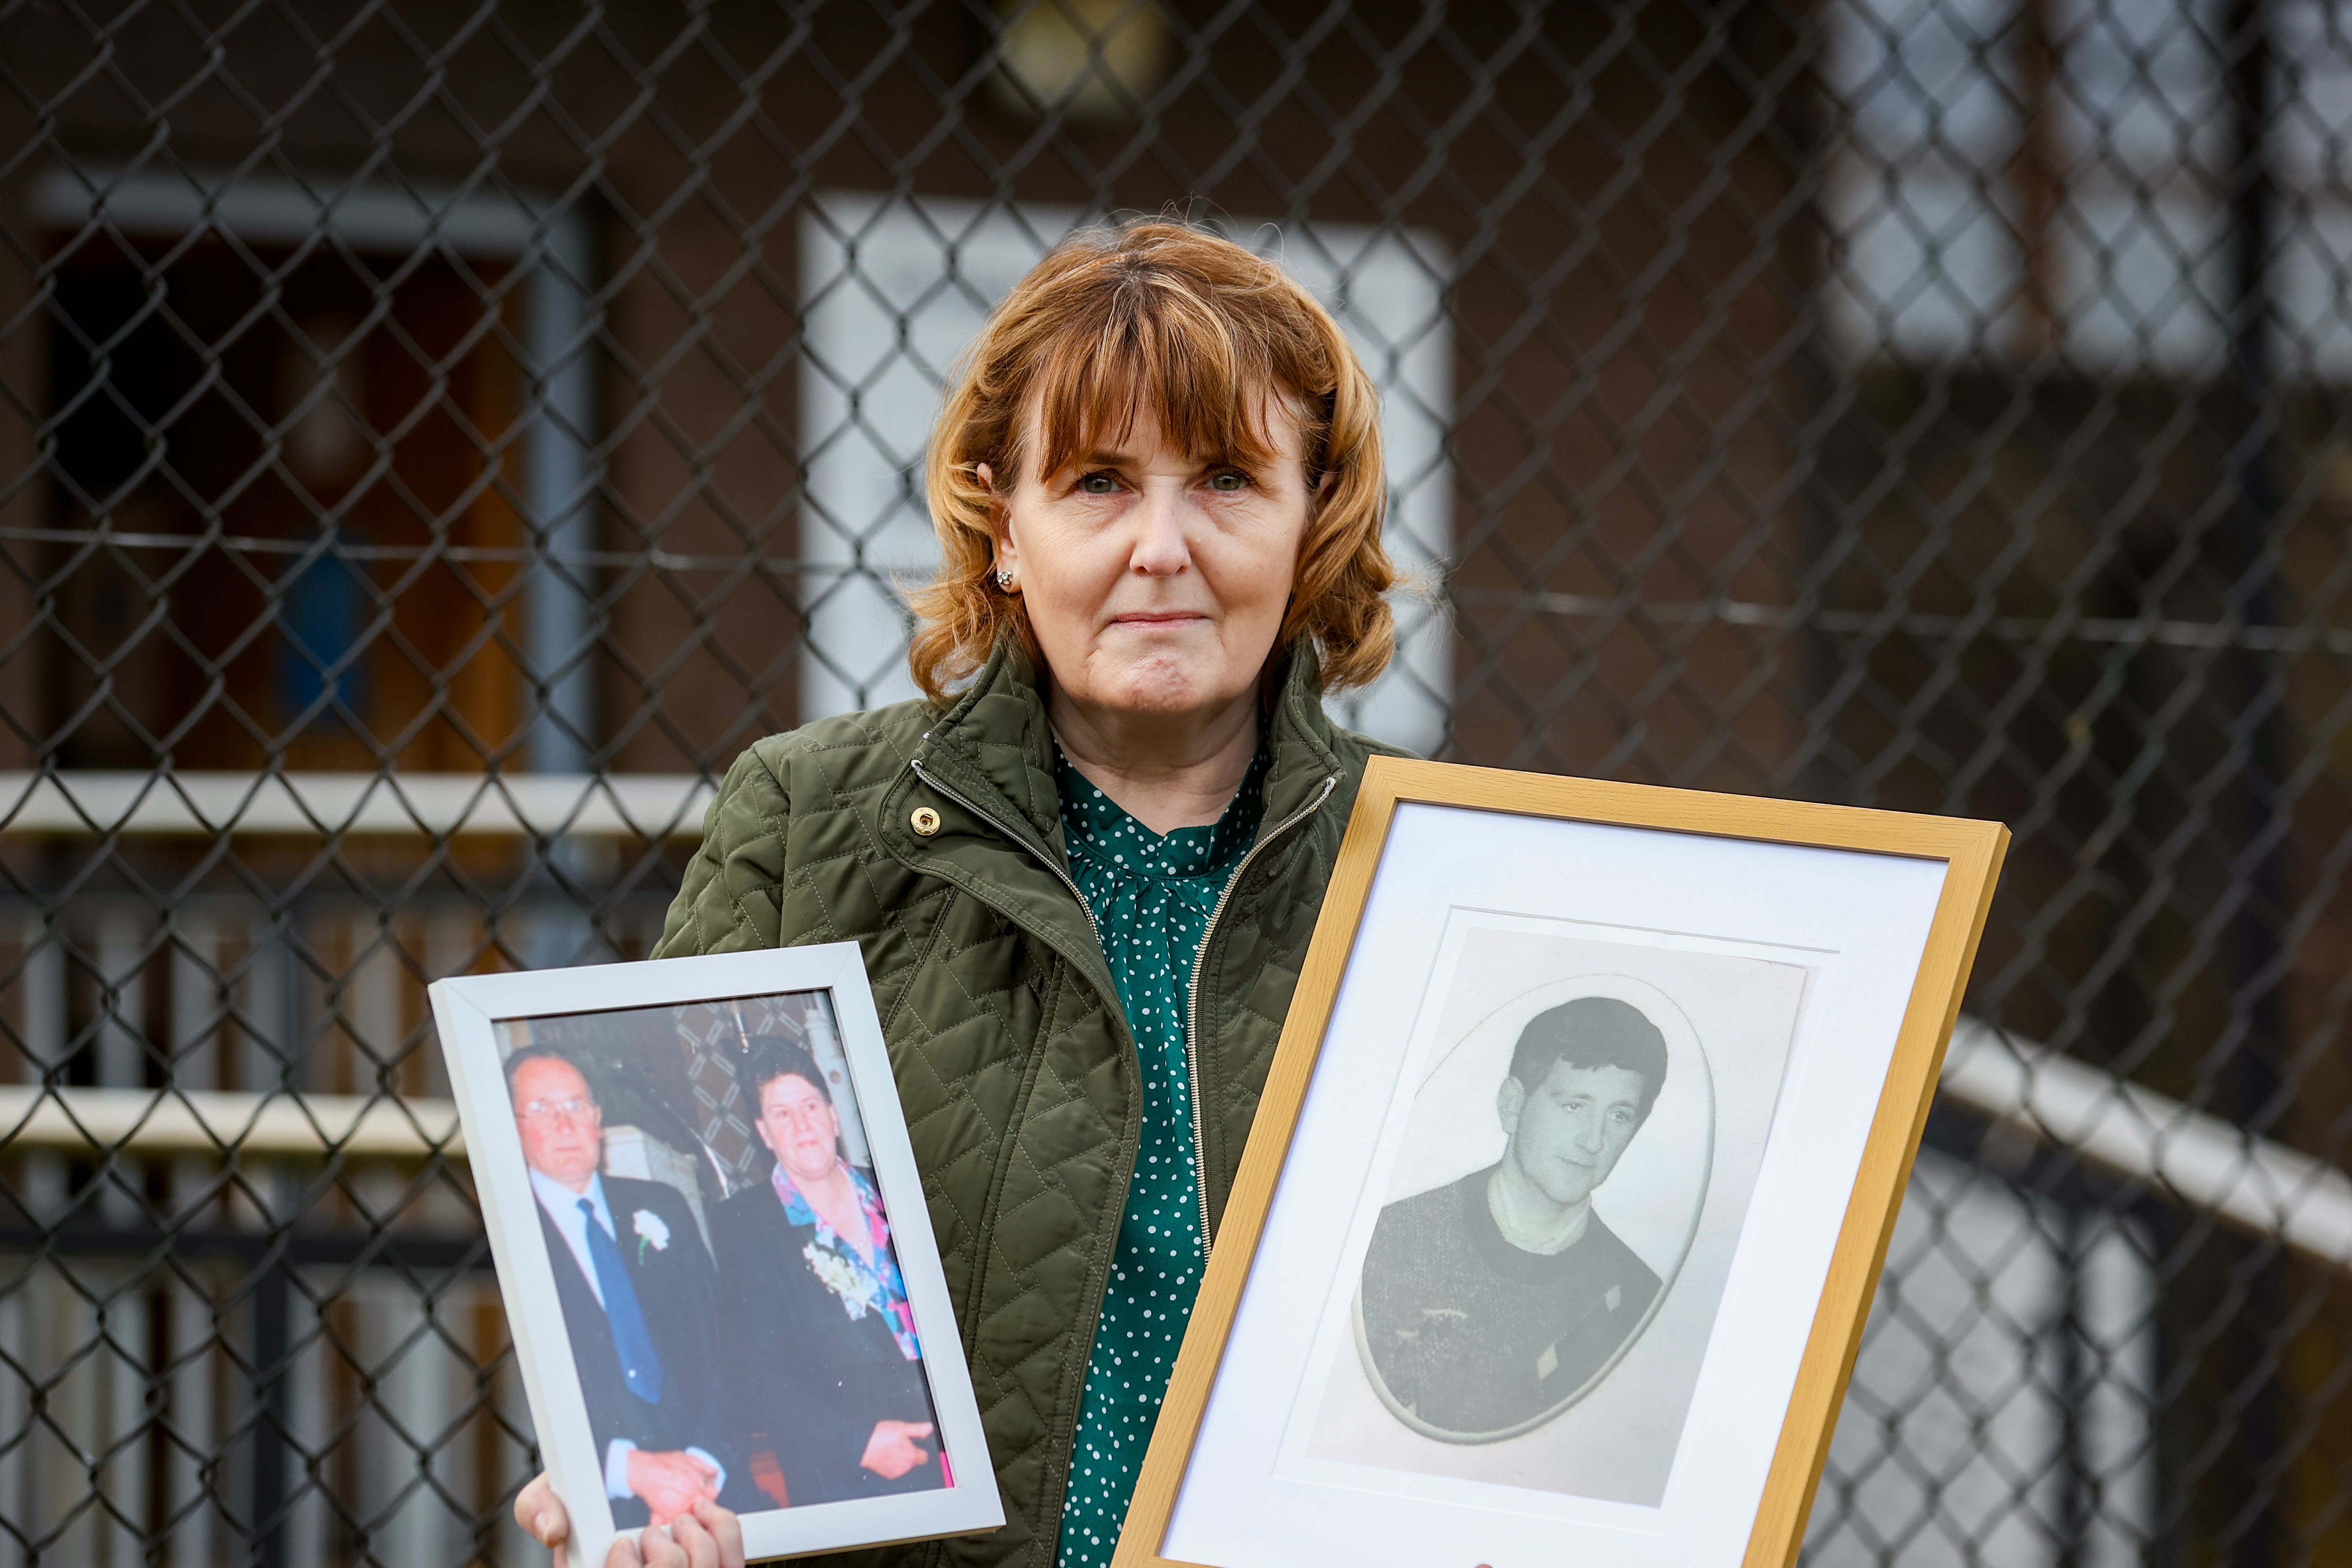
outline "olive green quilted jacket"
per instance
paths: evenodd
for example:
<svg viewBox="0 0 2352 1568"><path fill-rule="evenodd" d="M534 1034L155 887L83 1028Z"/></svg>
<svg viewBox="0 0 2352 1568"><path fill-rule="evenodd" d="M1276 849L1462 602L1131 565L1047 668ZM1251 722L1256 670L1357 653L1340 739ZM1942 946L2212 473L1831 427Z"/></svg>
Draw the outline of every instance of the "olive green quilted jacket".
<svg viewBox="0 0 2352 1568"><path fill-rule="evenodd" d="M856 940L866 962L1003 1495L1007 1524L992 1534L853 1554L866 1564L1052 1564L1084 1377L1140 1131L1137 1055L1088 912L1068 878L1045 704L1027 660L1008 643L945 714L915 702L824 721L755 743L730 768L668 918L656 957ZM1320 706L1313 653L1301 647L1273 701L1263 826L1205 938L1192 1004L1201 1168L1212 1231L1231 1185L1365 763L1384 746L1331 725ZM912 826L923 807L940 816L929 836Z"/></svg>

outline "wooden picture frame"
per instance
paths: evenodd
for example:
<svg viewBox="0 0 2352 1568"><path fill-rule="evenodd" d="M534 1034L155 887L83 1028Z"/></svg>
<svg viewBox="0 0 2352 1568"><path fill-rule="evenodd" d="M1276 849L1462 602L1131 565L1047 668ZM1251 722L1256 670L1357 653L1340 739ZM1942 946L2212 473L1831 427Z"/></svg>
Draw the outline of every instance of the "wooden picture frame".
<svg viewBox="0 0 2352 1568"><path fill-rule="evenodd" d="M1003 1512L917 1166L858 946L843 943L442 980L429 991L539 1447L572 1524L574 1562L602 1563L614 1539L646 1522L643 1500L612 1494L614 1443L719 1464L752 1561L996 1529ZM798 1100L776 1107L777 1129L834 1121L801 1141L855 1175L844 1213L865 1217L883 1264L857 1269L815 1216L786 1208L779 1145L761 1137L769 1075ZM874 1415L933 1427L923 1461L878 1487L859 1466ZM599 1125L562 1156L596 1162L588 1173L558 1164L543 1130L526 1146L523 1092L566 1131L584 1121L572 1098L585 1094ZM554 1211L587 1191L551 1178L541 1164L596 1184L618 1258ZM628 1362L609 1301L630 1299L665 1368L649 1385ZM712 1135L698 1098L714 1095L737 1119ZM618 1263L636 1288L609 1290L598 1270ZM811 1409L836 1412L838 1431L814 1430ZM790 1375L775 1373L782 1342L792 1345ZM813 1384L839 1365L856 1381Z"/></svg>
<svg viewBox="0 0 2352 1568"><path fill-rule="evenodd" d="M1115 1557L1116 1568L1264 1568L1322 1556L1362 1568L1576 1561L1591 1568L1787 1568L1792 1563L2010 836L1997 824L1376 758L1360 792ZM1566 1332L1522 1371L1502 1318L1486 1339L1474 1310L1422 1305L1389 1280L1443 1275L1449 1232L1408 1226L1416 1214L1477 1228L1475 1192L1526 1164L1509 1130L1496 1164L1412 1197L1398 1171L1478 1119L1472 1092L1555 1020L1612 1017L1661 991L1633 972L1657 973L1761 1041L1708 1051L1661 1025L1664 1087L1649 1078L1630 1149L1662 1118L1676 1082L1688 1102L1633 1199L1668 1237L1685 1199L1656 1196L1698 1168L1684 1242L1635 1325L1587 1371L1559 1371ZM1521 960L1583 971L1494 1000L1538 972ZM1525 1417L1562 1375L1582 1377L1557 1409ZM1639 1279L1601 1298L1611 1313L1634 1307ZM1586 1186L1584 1215L1604 1216L1605 1185ZM1678 1379L1689 1384L1678 1427L1665 1419ZM1565 1058L1539 1072L1582 1083ZM1435 907L1457 883L1473 902ZM1688 1010L1653 1002L1643 1017Z"/></svg>

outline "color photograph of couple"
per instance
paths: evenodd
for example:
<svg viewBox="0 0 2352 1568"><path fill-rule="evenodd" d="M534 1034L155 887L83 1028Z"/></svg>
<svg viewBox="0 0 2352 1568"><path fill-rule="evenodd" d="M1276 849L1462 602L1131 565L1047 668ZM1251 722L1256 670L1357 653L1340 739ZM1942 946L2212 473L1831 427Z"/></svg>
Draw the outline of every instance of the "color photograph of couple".
<svg viewBox="0 0 2352 1568"><path fill-rule="evenodd" d="M827 993L808 991L715 1002L507 1020L497 1026L505 1084L615 1527L663 1524L709 1500L746 1514L950 1487L919 1341Z"/></svg>

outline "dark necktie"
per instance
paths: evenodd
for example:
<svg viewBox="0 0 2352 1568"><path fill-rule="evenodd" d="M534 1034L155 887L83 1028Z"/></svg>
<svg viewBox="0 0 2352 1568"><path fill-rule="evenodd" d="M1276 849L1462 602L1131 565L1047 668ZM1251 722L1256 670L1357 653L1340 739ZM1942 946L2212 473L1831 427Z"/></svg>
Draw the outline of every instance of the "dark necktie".
<svg viewBox="0 0 2352 1568"><path fill-rule="evenodd" d="M589 1253L628 1391L646 1404L657 1404L663 1390L663 1369L616 1242L598 1220L593 1202L583 1197L577 1203L585 1221Z"/></svg>

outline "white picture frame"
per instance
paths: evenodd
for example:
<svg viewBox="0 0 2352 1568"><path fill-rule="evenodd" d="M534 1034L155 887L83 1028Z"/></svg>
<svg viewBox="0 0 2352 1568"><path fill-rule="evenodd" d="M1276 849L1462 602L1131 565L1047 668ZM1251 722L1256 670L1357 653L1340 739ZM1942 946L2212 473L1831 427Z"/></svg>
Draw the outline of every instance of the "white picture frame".
<svg viewBox="0 0 2352 1568"><path fill-rule="evenodd" d="M919 1345L919 1363L935 1415L934 1458L945 1484L887 1496L855 1496L740 1512L748 1558L758 1560L985 1531L1002 1526L1003 1514L959 1331L859 948L846 942L753 952L446 979L429 990L541 1458L571 1515L574 1563L601 1564L622 1526L604 1486L606 1458L592 1432L588 1401L557 1281L558 1266L589 1274L587 1264L551 1254L506 1074L508 1049L546 1022L641 1014L649 1032L665 1009L681 1019L698 1008L793 1004L810 1018L821 995L837 1036L835 1100L850 1102L840 1147L854 1148L847 1123L857 1122ZM621 1240L671 1245L669 1225L647 1221L633 1238L615 1212L612 1230ZM614 1128L606 1121L600 1173L609 1175ZM693 1222L709 1237L703 1208L694 1208Z"/></svg>

